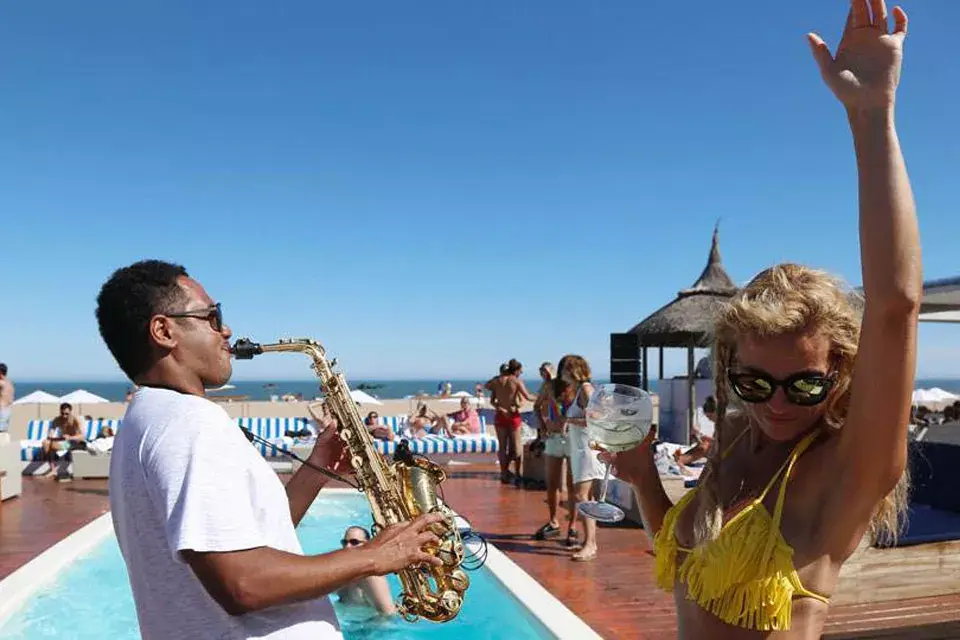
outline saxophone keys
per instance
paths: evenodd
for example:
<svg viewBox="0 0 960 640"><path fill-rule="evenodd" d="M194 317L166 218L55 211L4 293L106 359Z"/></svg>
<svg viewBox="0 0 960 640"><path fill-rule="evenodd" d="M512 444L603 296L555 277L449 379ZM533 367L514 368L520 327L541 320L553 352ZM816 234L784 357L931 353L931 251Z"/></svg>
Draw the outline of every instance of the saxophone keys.
<svg viewBox="0 0 960 640"><path fill-rule="evenodd" d="M457 591L451 590L445 590L440 597L443 608L449 613L454 614L459 611L462 606L462 597Z"/></svg>
<svg viewBox="0 0 960 640"><path fill-rule="evenodd" d="M451 583L451 587L455 590L462 593L462 592L466 591L469 586L470 582L469 578L463 570L459 569L454 569L448 576Z"/></svg>

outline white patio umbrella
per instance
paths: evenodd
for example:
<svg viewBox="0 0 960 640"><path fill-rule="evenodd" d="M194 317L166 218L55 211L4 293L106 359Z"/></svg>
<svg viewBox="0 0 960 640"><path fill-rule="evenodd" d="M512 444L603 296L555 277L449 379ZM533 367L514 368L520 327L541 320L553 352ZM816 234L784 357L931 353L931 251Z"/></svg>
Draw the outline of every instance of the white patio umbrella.
<svg viewBox="0 0 960 640"><path fill-rule="evenodd" d="M362 404L382 405L383 403L377 399L362 390L356 389L350 391L350 395L353 400Z"/></svg>
<svg viewBox="0 0 960 640"><path fill-rule="evenodd" d="M31 404L35 403L39 404L52 403L61 403L61 398L42 390L36 390L16 400L15 400L13 404Z"/></svg>
<svg viewBox="0 0 960 640"><path fill-rule="evenodd" d="M86 404L107 403L110 401L106 399L83 389L78 389L60 398L60 401L75 404Z"/></svg>
<svg viewBox="0 0 960 640"><path fill-rule="evenodd" d="M933 410L941 410L947 406L960 399L960 396L946 391L937 387L930 389L921 389L915 390L912 394L912 404L918 406L924 406Z"/></svg>
<svg viewBox="0 0 960 640"><path fill-rule="evenodd" d="M36 418L41 418L42 413L41 404L57 404L61 402L61 399L54 395L42 390L36 390L14 401L14 404L36 404Z"/></svg>

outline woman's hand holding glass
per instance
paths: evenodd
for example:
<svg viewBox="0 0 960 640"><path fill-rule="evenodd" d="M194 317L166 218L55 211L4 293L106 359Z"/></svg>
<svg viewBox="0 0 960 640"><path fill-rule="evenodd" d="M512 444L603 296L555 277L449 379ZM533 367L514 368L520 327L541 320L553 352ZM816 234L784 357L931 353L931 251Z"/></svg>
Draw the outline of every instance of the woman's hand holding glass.
<svg viewBox="0 0 960 640"><path fill-rule="evenodd" d="M619 453L608 452L597 446L600 460L609 466L612 475L635 486L642 484L645 473L644 469L648 468L652 462L653 452L653 443L656 439L657 433L657 425L652 425L649 431L640 444L633 448Z"/></svg>

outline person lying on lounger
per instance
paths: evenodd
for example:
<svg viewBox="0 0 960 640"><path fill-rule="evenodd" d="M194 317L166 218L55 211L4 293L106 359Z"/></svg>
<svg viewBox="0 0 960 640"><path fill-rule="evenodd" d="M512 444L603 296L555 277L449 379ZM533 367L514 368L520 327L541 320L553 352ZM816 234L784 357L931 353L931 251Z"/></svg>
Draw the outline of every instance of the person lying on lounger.
<svg viewBox="0 0 960 640"><path fill-rule="evenodd" d="M429 409L425 403L419 402L416 413L409 416L408 421L408 425L410 437L417 439L424 437L425 435L439 433L441 429L440 423L441 417L437 414Z"/></svg>
<svg viewBox="0 0 960 640"><path fill-rule="evenodd" d="M441 416L437 415L435 431L452 438L458 436L475 435L481 433L481 427L479 415L472 405L469 398L463 397L460 402L460 410Z"/></svg>
<svg viewBox="0 0 960 640"><path fill-rule="evenodd" d="M313 435L318 435L331 427L336 428L338 424L336 417L332 413L329 406L326 402L308 404L307 409L308 413L312 419L313 425L308 425L308 428L313 427L316 431Z"/></svg>
<svg viewBox="0 0 960 640"><path fill-rule="evenodd" d="M379 423L379 414L375 411L371 411L365 419L365 423L371 435L376 439L387 441L391 441L395 439L395 434L390 428Z"/></svg>
<svg viewBox="0 0 960 640"><path fill-rule="evenodd" d="M699 424L694 426L691 432L691 438L694 442L694 446L684 452L677 448L673 455L675 461L682 467L706 458L710 447L713 442L713 433L717 407L716 400L713 396L708 396L705 400L702 408L707 424Z"/></svg>

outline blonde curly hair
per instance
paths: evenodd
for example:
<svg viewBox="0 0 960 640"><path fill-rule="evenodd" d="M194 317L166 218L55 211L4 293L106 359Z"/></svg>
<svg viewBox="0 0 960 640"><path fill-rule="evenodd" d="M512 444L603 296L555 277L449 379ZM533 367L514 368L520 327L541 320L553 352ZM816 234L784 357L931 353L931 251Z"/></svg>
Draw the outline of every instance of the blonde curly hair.
<svg viewBox="0 0 960 640"><path fill-rule="evenodd" d="M825 272L794 264L779 264L761 272L724 307L716 323L713 349L717 406L715 441L698 484L701 494L694 522L694 534L698 545L714 539L719 535L722 523L722 507L719 494L721 456L729 439L727 411L731 401L740 409L744 408L738 397L730 392L727 369L735 360L737 339L745 335L770 337L812 330L818 331L830 340L830 357L836 368L836 381L826 402L823 431L831 438L843 427L850 401L850 386L859 343L861 300L838 280ZM869 533L874 541L882 535L895 541L906 512L910 476L906 470L897 485L878 506L870 522Z"/></svg>

